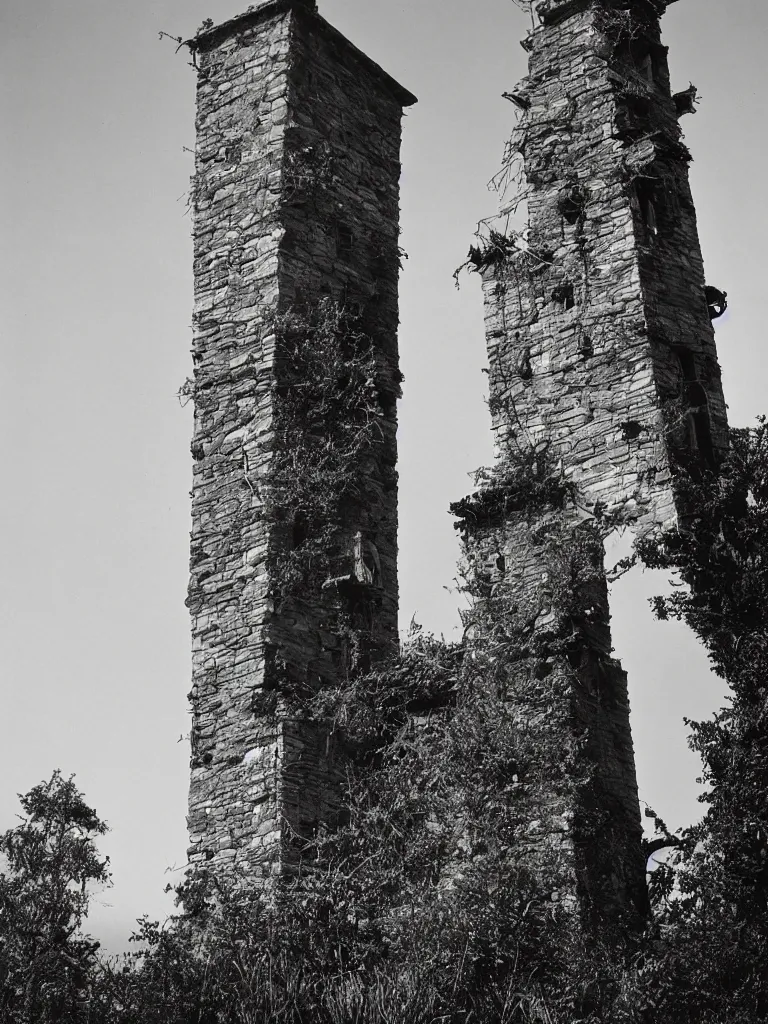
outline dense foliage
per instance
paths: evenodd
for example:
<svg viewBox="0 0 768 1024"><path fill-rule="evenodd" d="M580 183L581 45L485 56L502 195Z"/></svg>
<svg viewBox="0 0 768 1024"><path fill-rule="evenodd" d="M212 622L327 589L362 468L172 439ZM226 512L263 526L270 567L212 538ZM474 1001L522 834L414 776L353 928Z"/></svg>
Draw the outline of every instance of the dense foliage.
<svg viewBox="0 0 768 1024"><path fill-rule="evenodd" d="M681 531L640 545L639 555L647 566L676 570L685 586L676 589L671 597L655 601L658 616L681 618L697 633L709 652L714 670L727 681L730 691L728 706L708 722L691 722L691 746L702 757L707 811L702 821L684 835L682 848L665 876L671 898L665 899L658 918L667 945L656 969L659 987L679 1024L707 1021L713 1024L763 1021L768 1018L768 423L761 419L755 428L732 430L730 455L717 475L694 473L681 476L682 495L689 513Z"/></svg>
<svg viewBox="0 0 768 1024"><path fill-rule="evenodd" d="M355 768L348 777L347 818L339 829L307 841L302 873L261 898L234 878L194 877L181 888L178 913L163 925L140 921L136 952L117 960L100 959L82 930L90 883L107 880L94 843L105 828L71 783L57 775L22 798L26 818L0 840L7 864L0 878L0 978L3 1021L201 1024L353 1024L588 1023L758 1024L768 1019L768 634L768 425L733 432L731 455L717 474L681 474L680 487L690 513L682 530L639 545L644 564L678 572L683 585L655 606L660 617L681 617L697 632L732 691L728 706L709 722L691 723L693 747L702 755L707 792L704 820L681 836L673 857L653 878L654 917L645 934L603 944L578 928L569 895L573 883L561 848L528 841L543 786L550 795L575 782L568 751L549 749L534 712L526 726L509 710L512 681L543 717L559 714L557 694L533 674L510 675L507 667L525 654L515 619L492 613L497 627L453 647L415 632L398 661L322 692L304 712L336 723ZM537 643L572 643L553 634Z"/></svg>
<svg viewBox="0 0 768 1024"><path fill-rule="evenodd" d="M29 1024L38 1021L74 1021L82 1019L83 1008L88 1005L91 987L98 972L96 954L99 945L82 935L81 928L89 906L90 886L109 882L107 861L99 858L94 841L107 827L87 804L70 779L65 781L57 771L48 782L36 786L21 799L24 815L19 825L0 836L0 852L6 867L0 871L0 1020Z"/></svg>
<svg viewBox="0 0 768 1024"><path fill-rule="evenodd" d="M274 318L277 374L274 430L276 438L265 497L265 514L273 525L283 528L284 535L273 554L272 579L280 581L276 601L305 594L335 575L352 510L369 497L366 490L372 451L381 444L382 382L371 339L362 329L360 319L328 299L318 303L286 312Z"/></svg>

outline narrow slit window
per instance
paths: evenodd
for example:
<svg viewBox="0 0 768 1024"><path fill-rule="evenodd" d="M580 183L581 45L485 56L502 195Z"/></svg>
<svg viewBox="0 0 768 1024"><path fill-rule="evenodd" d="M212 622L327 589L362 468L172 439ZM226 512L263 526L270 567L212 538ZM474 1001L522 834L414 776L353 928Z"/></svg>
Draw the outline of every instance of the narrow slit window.
<svg viewBox="0 0 768 1024"><path fill-rule="evenodd" d="M339 259L345 262L350 262L352 257L353 247L353 235L351 229L347 226L343 224L338 224L336 230L336 243L337 255Z"/></svg>
<svg viewBox="0 0 768 1024"><path fill-rule="evenodd" d="M652 182L648 180L639 180L636 186L636 193L642 219L648 234L653 238L657 238L659 233L659 206L655 188Z"/></svg>
<svg viewBox="0 0 768 1024"><path fill-rule="evenodd" d="M687 426L686 430L689 448L698 453L706 464L714 468L716 461L712 437L707 394L697 375L695 360L693 353L685 349L678 349L677 356L679 361L682 380L682 395Z"/></svg>
<svg viewBox="0 0 768 1024"><path fill-rule="evenodd" d="M642 76L646 79L649 84L653 85L655 81L654 61L651 53L649 52L638 61L638 68Z"/></svg>

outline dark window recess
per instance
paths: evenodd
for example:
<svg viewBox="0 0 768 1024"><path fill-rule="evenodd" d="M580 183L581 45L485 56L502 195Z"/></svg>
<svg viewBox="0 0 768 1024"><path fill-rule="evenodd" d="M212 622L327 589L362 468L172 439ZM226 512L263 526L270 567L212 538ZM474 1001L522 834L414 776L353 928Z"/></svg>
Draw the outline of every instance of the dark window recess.
<svg viewBox="0 0 768 1024"><path fill-rule="evenodd" d="M364 311L364 305L355 298L355 292L345 284L342 290L341 299L341 303L348 315L354 319L359 319L362 315ZM345 258L349 263L349 257Z"/></svg>
<svg viewBox="0 0 768 1024"><path fill-rule="evenodd" d="M577 183L564 189L560 196L558 204L559 211L567 223L571 225L575 225L579 219L583 217L587 201L587 193Z"/></svg>
<svg viewBox="0 0 768 1024"><path fill-rule="evenodd" d="M635 93L627 92L621 95L620 100L623 105L632 113L636 116L645 118L649 117L651 110L651 100L646 96L642 96Z"/></svg>
<svg viewBox="0 0 768 1024"><path fill-rule="evenodd" d="M295 514L293 519L292 534L292 545L294 549L301 547L309 537L309 526L306 515L302 510L298 510Z"/></svg>
<svg viewBox="0 0 768 1024"><path fill-rule="evenodd" d="M616 128L618 136L630 140L649 134L651 127L650 119L651 105L649 98L635 93L625 92L619 96L619 102L616 114Z"/></svg>
<svg viewBox="0 0 768 1024"><path fill-rule="evenodd" d="M678 358L682 380L682 395L686 425L686 431L688 447L699 454L710 467L715 467L716 462L712 437L707 395L705 390L697 376L694 354L687 349L677 349L676 353Z"/></svg>
<svg viewBox="0 0 768 1024"><path fill-rule="evenodd" d="M529 346L525 346L518 356L517 364L516 368L518 375L522 380L527 381L531 380L533 376L533 369L531 363L531 351Z"/></svg>
<svg viewBox="0 0 768 1024"><path fill-rule="evenodd" d="M637 421L631 420L620 423L620 426L623 436L626 441L630 441L635 440L643 433L646 428L640 423Z"/></svg>
<svg viewBox="0 0 768 1024"><path fill-rule="evenodd" d="M564 310L572 309L575 305L574 287L569 282L556 287L552 293L552 301L562 306Z"/></svg>
<svg viewBox="0 0 768 1024"><path fill-rule="evenodd" d="M656 76L654 59L650 52L646 52L643 56L638 56L636 63L636 67L641 76L651 85L655 84L655 80Z"/></svg>
<svg viewBox="0 0 768 1024"><path fill-rule="evenodd" d="M629 64L635 74L651 86L664 86L666 77L665 71L664 48L646 37L636 36L619 47L616 54L625 64Z"/></svg>
<svg viewBox="0 0 768 1024"><path fill-rule="evenodd" d="M635 186L637 199L643 223L649 238L656 238L659 233L659 221L660 205L655 183L648 179L639 179Z"/></svg>
<svg viewBox="0 0 768 1024"><path fill-rule="evenodd" d="M380 279L386 280L392 275L393 259L380 249L372 258L370 262L370 272L377 295L380 290L379 283Z"/></svg>
<svg viewBox="0 0 768 1024"><path fill-rule="evenodd" d="M496 560L496 567L500 573L504 574L506 570L506 559L503 554L499 554Z"/></svg>
<svg viewBox="0 0 768 1024"><path fill-rule="evenodd" d="M336 231L336 245L337 257L341 260L347 262L351 260L353 248L353 235L351 229L343 224L337 224Z"/></svg>

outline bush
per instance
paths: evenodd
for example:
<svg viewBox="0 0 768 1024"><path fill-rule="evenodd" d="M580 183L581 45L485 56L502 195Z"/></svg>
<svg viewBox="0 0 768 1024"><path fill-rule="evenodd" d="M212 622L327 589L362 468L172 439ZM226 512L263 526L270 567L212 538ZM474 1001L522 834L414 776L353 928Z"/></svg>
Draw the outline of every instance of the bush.
<svg viewBox="0 0 768 1024"><path fill-rule="evenodd" d="M6 861L6 869L0 873L0 1019L21 1023L83 1021L97 969L97 944L80 930L88 911L89 885L109 883L108 862L99 858L94 840L108 830L76 788L71 778L66 780L56 771L49 781L36 786L20 799L25 816L20 824L0 836L0 850Z"/></svg>

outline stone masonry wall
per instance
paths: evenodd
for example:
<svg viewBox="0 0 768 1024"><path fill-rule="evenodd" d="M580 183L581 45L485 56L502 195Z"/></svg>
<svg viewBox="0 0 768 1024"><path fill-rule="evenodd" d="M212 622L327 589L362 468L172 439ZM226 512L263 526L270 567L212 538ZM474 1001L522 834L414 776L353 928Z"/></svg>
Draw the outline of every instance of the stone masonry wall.
<svg viewBox="0 0 768 1024"><path fill-rule="evenodd" d="M675 522L677 515L672 492L671 465L685 447L699 447L704 458L716 459L727 443L725 410L705 292L703 268L687 174L688 153L682 143L657 17L650 3L549 3L539 6L542 23L524 43L530 52L529 74L514 93L522 113L511 144L522 154L529 214L528 250L484 270L486 323L496 430L502 445L514 434L523 444L546 440L591 509L596 503L643 529ZM691 430L691 406L703 407Z"/></svg>
<svg viewBox="0 0 768 1024"><path fill-rule="evenodd" d="M518 653L505 663L506 702L527 733L541 736L541 750L552 749L559 762L560 773L571 781L540 790L537 811L527 831L535 859L537 843L545 851L561 847L570 864L572 892L584 924L603 925L629 914L641 919L647 912L642 835L629 715L626 675L611 654L607 587L603 570L603 540L592 524L578 523L567 509L551 508L512 513L497 523L464 518L464 566L475 598L464 618L469 644L487 642L490 631L501 629L507 637L517 637ZM558 778L557 766L552 765L551 777Z"/></svg>
<svg viewBox="0 0 768 1024"><path fill-rule="evenodd" d="M306 835L332 814L339 771L331 738L321 726L305 722L281 697L286 679L310 688L330 684L351 666L344 649L364 618L369 656L397 642L395 407L399 381L397 365L397 242L400 114L412 97L331 28L305 0L270 0L222 26L205 28L189 43L199 67L196 172L193 184L195 257L193 493L189 603L193 630L192 751L189 817L191 864L235 865L255 878L282 873L291 859L291 838ZM280 324L341 308L366 322L377 360L378 438L354 483L358 494L376 494L375 506L345 505L345 549L336 553L339 573L347 583L285 596L276 577L283 556L302 542L295 523L274 521L274 467L289 440L277 430L286 383Z"/></svg>
<svg viewBox="0 0 768 1024"><path fill-rule="evenodd" d="M558 733L577 785L565 797L542 793L541 838L558 834L572 852L575 890L585 921L646 909L640 819L625 674L611 655L610 621L600 535L605 523L629 525L639 533L676 525L684 511L677 506L673 476L680 463L715 465L727 446L727 424L687 170L689 156L681 140L678 115L658 26L664 0L544 0L536 5L538 24L523 44L530 54L529 74L511 96L521 113L510 147L518 154L521 194L527 203L529 228L523 237L494 236L471 257L483 276L492 411L500 461L484 490L455 507L464 522L466 568L477 602L466 620L472 629L488 628L489 609L518 625L527 642L511 672L510 701L520 692L519 715L524 719L531 679L561 696L562 713L540 727ZM559 478L565 487L560 502L525 509L519 503L521 473ZM482 595L509 593L506 607ZM498 515L487 517L495 500Z"/></svg>

